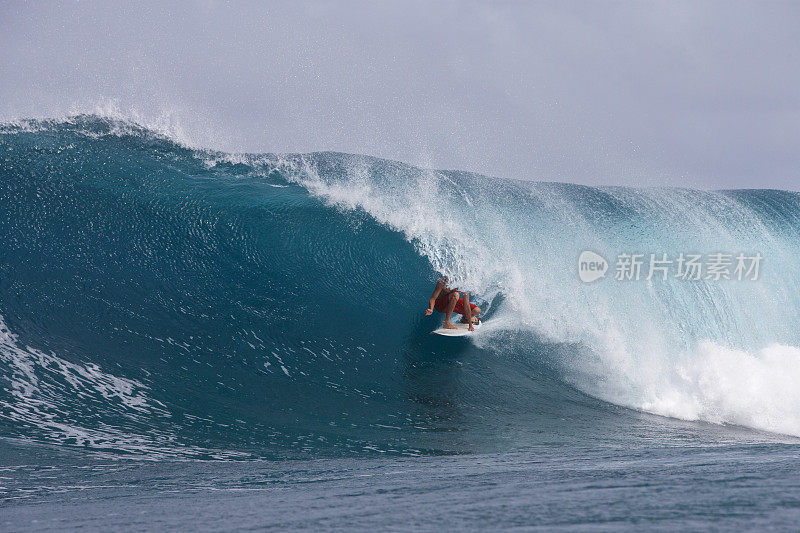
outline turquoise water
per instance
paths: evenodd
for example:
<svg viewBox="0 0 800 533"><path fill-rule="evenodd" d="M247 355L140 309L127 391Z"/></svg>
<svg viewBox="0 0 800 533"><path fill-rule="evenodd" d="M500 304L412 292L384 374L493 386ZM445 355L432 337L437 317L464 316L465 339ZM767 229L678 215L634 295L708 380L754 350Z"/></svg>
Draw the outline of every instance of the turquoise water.
<svg viewBox="0 0 800 533"><path fill-rule="evenodd" d="M797 516L797 461L800 430L799 274L800 194L781 191L709 191L607 188L503 180L454 171L432 171L363 156L340 154L229 154L192 149L130 123L83 115L66 121L36 121L0 126L0 457L3 530L75 527L182 528L195 521L209 529L261 527L460 528L540 526L573 528L790 527ZM619 253L760 253L764 258L758 280L614 280L612 275L588 285L578 279L577 257L590 249L613 261ZM430 336L442 317L423 316L434 281L443 273L473 293L487 312L480 334L466 340Z"/></svg>

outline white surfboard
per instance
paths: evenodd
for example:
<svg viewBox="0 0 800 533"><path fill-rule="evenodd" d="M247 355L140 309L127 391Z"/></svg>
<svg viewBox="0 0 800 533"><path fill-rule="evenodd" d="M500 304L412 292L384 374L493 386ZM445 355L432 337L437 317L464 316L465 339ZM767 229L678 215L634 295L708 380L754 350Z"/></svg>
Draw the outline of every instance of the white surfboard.
<svg viewBox="0 0 800 533"><path fill-rule="evenodd" d="M465 323L461 323L460 321L456 321L452 324L456 326L456 329L448 329L440 328L433 331L432 333L444 336L464 336L469 335L473 333L468 330L469 325ZM474 331L477 331L481 325L480 321L474 325Z"/></svg>

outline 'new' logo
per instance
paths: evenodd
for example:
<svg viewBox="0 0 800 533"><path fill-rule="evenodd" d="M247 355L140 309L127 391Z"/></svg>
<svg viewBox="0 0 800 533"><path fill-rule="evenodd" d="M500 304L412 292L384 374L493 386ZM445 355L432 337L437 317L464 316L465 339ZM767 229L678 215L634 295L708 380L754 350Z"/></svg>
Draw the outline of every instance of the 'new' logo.
<svg viewBox="0 0 800 533"><path fill-rule="evenodd" d="M604 257L592 251L586 250L581 253L578 259L578 273L581 280L586 283L590 283L595 281L600 278L605 277L605 274L608 269L608 263Z"/></svg>

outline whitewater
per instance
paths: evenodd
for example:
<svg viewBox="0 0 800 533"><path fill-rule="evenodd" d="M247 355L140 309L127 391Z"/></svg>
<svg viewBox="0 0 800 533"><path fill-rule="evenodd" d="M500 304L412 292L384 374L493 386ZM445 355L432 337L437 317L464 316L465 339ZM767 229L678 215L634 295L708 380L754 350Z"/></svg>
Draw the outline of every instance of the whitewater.
<svg viewBox="0 0 800 533"><path fill-rule="evenodd" d="M455 512L468 510L484 490L517 492L524 483L545 503L555 482L565 491L597 479L602 489L622 478L618 499L601 490L580 493L584 510L607 505L608 517L536 508L542 524L681 525L701 506L765 491L766 483L794 490L800 419L800 194L786 191L600 187L495 178L454 170L433 170L368 156L327 152L300 154L232 154L189 146L168 135L125 120L84 115L58 120L32 120L0 124L0 448L6 458L0 490L12 528L31 510L17 502L42 502L51 481L37 481L29 465L45 464L68 494L77 487L97 504L89 517L108 514L105 489L147 497L172 489L166 504L180 509L194 493L198 514L214 490L239 510L259 504L233 495L284 487L291 496L276 503L269 525L342 528L343 499L294 522L284 517L325 491L348 491L345 479L358 479L357 515L363 519L375 504L388 504L378 479L399 479L397 501L420 508L419 527L451 524L432 512L456 492ZM757 253L763 259L757 279L615 279L614 260L624 253L663 256ZM442 319L423 315L433 284L444 274L487 309L482 330L466 340L430 336ZM666 511L690 496L670 490L678 476L692 475L698 489L727 478L748 471L754 481L745 494L720 491L707 502L686 503L686 516ZM760 499L746 522L733 512L727 525L793 523L797 501L789 498L779 514ZM624 504L638 486L669 493L663 502L649 497L650 514L632 519ZM578 257L589 250L611 263L606 276L589 283L580 280ZM509 511L486 509L485 524L524 525L528 500ZM381 525L392 528L405 516L402 507L390 507ZM445 490L422 475L432 468L454 484ZM77 510L65 503L48 511L54 521ZM135 488L142 475L168 481ZM181 527L164 507L161 525Z"/></svg>

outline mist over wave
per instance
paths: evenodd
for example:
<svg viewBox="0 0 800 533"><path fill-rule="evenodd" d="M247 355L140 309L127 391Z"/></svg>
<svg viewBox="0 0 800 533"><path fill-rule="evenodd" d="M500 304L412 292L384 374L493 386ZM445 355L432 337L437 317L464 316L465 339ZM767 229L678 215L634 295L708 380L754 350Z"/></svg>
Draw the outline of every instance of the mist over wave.
<svg viewBox="0 0 800 533"><path fill-rule="evenodd" d="M3 435L134 453L288 456L316 453L456 453L497 447L499 438L521 442L566 411L578 418L622 419L618 411L600 401L678 418L729 424L800 436L799 276L800 194L780 191L700 191L680 189L595 188L565 184L510 181L454 171L433 171L364 156L340 154L230 154L192 149L130 122L84 116L60 121L29 121L0 127L0 311L1 431ZM764 258L759 280L579 281L576 258L587 249L611 259L624 252L667 253L759 252ZM487 321L471 342L444 342L429 335L437 319L421 316L434 281L444 273L488 307ZM505 427L517 426L512 440Z"/></svg>

